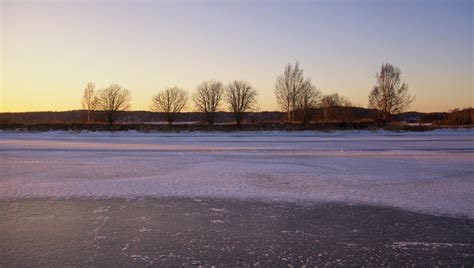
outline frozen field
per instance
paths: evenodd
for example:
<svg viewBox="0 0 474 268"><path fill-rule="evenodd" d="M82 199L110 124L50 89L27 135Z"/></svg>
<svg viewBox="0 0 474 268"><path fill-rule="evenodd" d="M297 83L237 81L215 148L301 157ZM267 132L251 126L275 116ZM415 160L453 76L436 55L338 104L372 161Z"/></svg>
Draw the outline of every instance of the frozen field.
<svg viewBox="0 0 474 268"><path fill-rule="evenodd" d="M0 132L0 199L45 197L60 198L79 197L83 198L136 197L207 197L272 200L302 202L343 202L389 206L436 214L464 215L474 219L474 130L439 130L430 132L415 133L371 132L260 132L206 133L87 133L51 132L42 133Z"/></svg>

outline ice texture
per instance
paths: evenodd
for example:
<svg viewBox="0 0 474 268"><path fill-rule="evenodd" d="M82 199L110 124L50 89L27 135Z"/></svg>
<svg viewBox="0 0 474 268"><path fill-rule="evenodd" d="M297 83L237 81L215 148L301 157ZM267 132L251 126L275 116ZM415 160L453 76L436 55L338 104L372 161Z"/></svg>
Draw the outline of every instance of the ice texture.
<svg viewBox="0 0 474 268"><path fill-rule="evenodd" d="M102 198L123 197L130 198L153 197L206 197L271 200L294 202L341 202L399 207L403 209L436 214L463 215L474 219L474 130L465 129L461 130L439 130L427 132L349 131L323 132L306 131L302 132L201 132L161 133L119 132L0 132L0 199L48 197L57 198L78 197L83 198Z"/></svg>

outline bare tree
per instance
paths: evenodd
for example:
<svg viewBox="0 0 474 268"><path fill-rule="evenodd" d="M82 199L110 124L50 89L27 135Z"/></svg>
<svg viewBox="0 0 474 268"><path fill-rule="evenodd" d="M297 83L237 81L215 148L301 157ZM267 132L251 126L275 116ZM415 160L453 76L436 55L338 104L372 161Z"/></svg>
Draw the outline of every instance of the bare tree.
<svg viewBox="0 0 474 268"><path fill-rule="evenodd" d="M380 72L376 74L377 82L369 95L369 107L377 110L379 119L383 125L390 121L393 114L402 112L404 110L413 102L414 98L408 92L408 85L401 81L401 73L400 69L388 63L382 65Z"/></svg>
<svg viewBox="0 0 474 268"><path fill-rule="evenodd" d="M222 99L223 93L223 86L221 82L211 81L205 81L198 86L193 96L194 103L199 111L205 113L206 120L211 127L214 125L215 119L215 114L220 105Z"/></svg>
<svg viewBox="0 0 474 268"><path fill-rule="evenodd" d="M350 106L352 105L348 98L337 93L333 93L333 94L324 95L321 99L321 106L324 107L343 106Z"/></svg>
<svg viewBox="0 0 474 268"><path fill-rule="evenodd" d="M104 111L106 115L108 123L111 125L115 122L117 115L120 111L124 111L130 108L131 95L127 89L123 88L119 85L113 84L105 88L100 90L98 94L98 99L97 104L99 109Z"/></svg>
<svg viewBox="0 0 474 268"><path fill-rule="evenodd" d="M306 87L307 83L311 83L309 78L304 78L303 71L299 66L297 61L294 68L290 64L286 65L284 73L282 75L278 76L275 85L275 93L277 100L278 105L287 113L288 121L294 124L295 118L295 112L297 108L297 101L299 92Z"/></svg>
<svg viewBox="0 0 474 268"><path fill-rule="evenodd" d="M95 94L95 86L93 83L89 82L84 89L84 93L81 102L83 110L84 108L87 112L87 123L91 122L90 121L90 113L95 110L98 102L97 96Z"/></svg>
<svg viewBox="0 0 474 268"><path fill-rule="evenodd" d="M319 106L321 95L320 91L313 85L308 78L302 85L298 91L296 97L296 109L300 117L302 124L306 125L309 124L314 115L315 109Z"/></svg>
<svg viewBox="0 0 474 268"><path fill-rule="evenodd" d="M244 117L245 112L249 111L255 108L257 101L256 97L258 92L248 83L244 81L233 81L226 87L225 94L225 98L228 104L229 108L233 113L238 127L240 127Z"/></svg>
<svg viewBox="0 0 474 268"><path fill-rule="evenodd" d="M352 106L352 104L347 97L339 95L338 93L333 93L335 94L329 94L322 97L321 101L321 105L323 109L323 120L327 122L327 121L332 120L337 120L338 115L337 117L336 111L338 107L348 107ZM344 121L349 115L346 110L342 108L341 115Z"/></svg>
<svg viewBox="0 0 474 268"><path fill-rule="evenodd" d="M187 101L187 95L186 91L180 88L176 87L172 87L164 90L160 92L152 98L151 110L158 112L164 112L167 121L170 126L173 122L176 121L178 115L185 106Z"/></svg>

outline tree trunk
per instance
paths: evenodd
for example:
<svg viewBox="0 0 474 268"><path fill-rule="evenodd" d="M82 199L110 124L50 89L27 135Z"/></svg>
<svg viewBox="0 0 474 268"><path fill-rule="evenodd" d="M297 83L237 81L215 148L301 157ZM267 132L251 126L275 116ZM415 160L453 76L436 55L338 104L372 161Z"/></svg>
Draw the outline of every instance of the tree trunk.
<svg viewBox="0 0 474 268"><path fill-rule="evenodd" d="M107 118L109 125L113 125L114 121L114 117L113 113L109 112L107 115Z"/></svg>
<svg viewBox="0 0 474 268"><path fill-rule="evenodd" d="M235 117L237 126L239 128L241 127L241 123L243 119L243 115L240 113L236 113Z"/></svg>
<svg viewBox="0 0 474 268"><path fill-rule="evenodd" d="M208 113L207 118L208 125L212 127L214 124L214 115L210 114L209 115Z"/></svg>

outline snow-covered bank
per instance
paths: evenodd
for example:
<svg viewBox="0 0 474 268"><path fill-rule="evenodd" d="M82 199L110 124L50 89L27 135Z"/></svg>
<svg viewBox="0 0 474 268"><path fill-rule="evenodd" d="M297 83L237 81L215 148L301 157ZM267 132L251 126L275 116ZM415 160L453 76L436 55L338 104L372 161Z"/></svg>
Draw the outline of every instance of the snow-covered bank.
<svg viewBox="0 0 474 268"><path fill-rule="evenodd" d="M474 218L474 130L437 130L428 132L411 132L405 133L380 131L376 132L359 131L315 132L256 132L207 133L194 132L172 133L106 132L52 132L38 133L16 132L0 132L0 198L57 197L87 197L93 198L110 197L181 196L274 199L292 201L338 201L384 205L432 213L460 214Z"/></svg>

